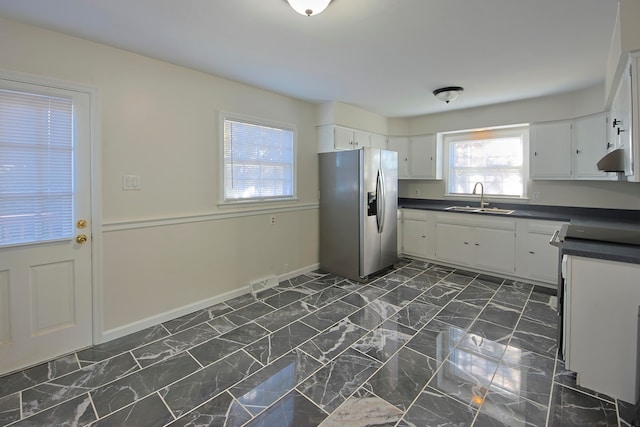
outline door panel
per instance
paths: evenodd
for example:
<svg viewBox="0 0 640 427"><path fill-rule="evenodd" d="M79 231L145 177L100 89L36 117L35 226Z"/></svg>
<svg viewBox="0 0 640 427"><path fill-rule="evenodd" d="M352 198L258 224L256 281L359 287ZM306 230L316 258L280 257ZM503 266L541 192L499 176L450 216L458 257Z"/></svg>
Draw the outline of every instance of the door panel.
<svg viewBox="0 0 640 427"><path fill-rule="evenodd" d="M73 304L75 292L73 276L73 260L68 260L51 264L32 266L30 273L31 306L33 334L40 335L52 332L57 329L63 329L74 325L76 316Z"/></svg>
<svg viewBox="0 0 640 427"><path fill-rule="evenodd" d="M377 199L372 200L370 205L370 197L379 197L376 193L377 189L377 180L380 167L380 150L374 149L365 149L360 151L363 173L361 177L362 181L360 198L363 205L361 221L363 222L361 230L361 239L360 276L365 277L379 269L380 261L380 235L378 232L378 225L376 213L369 210L369 205L375 208Z"/></svg>
<svg viewBox="0 0 640 427"><path fill-rule="evenodd" d="M397 152L384 150L380 152L381 170L383 174L384 194L384 222L381 237L381 255L379 269L387 267L397 262L397 201L398 197L397 192L397 182L398 178L397 165Z"/></svg>
<svg viewBox="0 0 640 427"><path fill-rule="evenodd" d="M72 155L66 163L60 163L58 167L72 168L73 173L70 187L72 215L63 220L54 219L43 222L48 227L68 230L64 235L51 240L41 237L39 241L24 243L7 243L0 247L0 374L21 369L92 345L92 280L91 266L92 246L90 234L91 224L91 165L90 94L8 81L0 79L0 90L70 99L72 103ZM15 215L0 210L0 230L4 221L15 235ZM47 194L25 190L27 195L36 201L45 200ZM17 149L17 143L0 139L5 151ZM47 172L39 169L40 162L24 164L41 175ZM22 207L24 216L47 215L47 211L36 213ZM81 233L88 234L86 243L76 241L75 236ZM34 123L27 121L23 132L34 132ZM2 183L9 187L14 176L10 172ZM0 198L9 192L0 184ZM6 117L0 124L8 123ZM60 191L56 186L51 192Z"/></svg>

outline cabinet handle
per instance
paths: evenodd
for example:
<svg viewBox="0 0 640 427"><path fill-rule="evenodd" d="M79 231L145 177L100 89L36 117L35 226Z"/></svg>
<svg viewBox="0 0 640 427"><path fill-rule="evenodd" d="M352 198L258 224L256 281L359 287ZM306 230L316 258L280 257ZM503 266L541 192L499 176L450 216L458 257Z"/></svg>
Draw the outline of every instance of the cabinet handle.
<svg viewBox="0 0 640 427"><path fill-rule="evenodd" d="M475 246L481 246L477 243L475 243Z"/></svg>
<svg viewBox="0 0 640 427"><path fill-rule="evenodd" d="M423 235L420 237L425 238L426 238L426 235Z"/></svg>
<svg viewBox="0 0 640 427"><path fill-rule="evenodd" d="M613 145L611 143L607 142L606 148L608 149L612 147Z"/></svg>
<svg viewBox="0 0 640 427"><path fill-rule="evenodd" d="M466 245L470 244L468 242L464 242L465 246Z"/></svg>
<svg viewBox="0 0 640 427"><path fill-rule="evenodd" d="M530 254L535 254L535 252L533 251L529 251Z"/></svg>
<svg viewBox="0 0 640 427"><path fill-rule="evenodd" d="M537 152L534 152L534 156L537 156Z"/></svg>
<svg viewBox="0 0 640 427"><path fill-rule="evenodd" d="M577 149L576 152L576 154L580 154L580 150Z"/></svg>
<svg viewBox="0 0 640 427"><path fill-rule="evenodd" d="M623 132L624 132L626 131L620 128L617 129L617 134L619 135Z"/></svg>
<svg viewBox="0 0 640 427"><path fill-rule="evenodd" d="M621 121L619 120L614 118L613 122L612 123L612 124L614 128L621 124Z"/></svg>

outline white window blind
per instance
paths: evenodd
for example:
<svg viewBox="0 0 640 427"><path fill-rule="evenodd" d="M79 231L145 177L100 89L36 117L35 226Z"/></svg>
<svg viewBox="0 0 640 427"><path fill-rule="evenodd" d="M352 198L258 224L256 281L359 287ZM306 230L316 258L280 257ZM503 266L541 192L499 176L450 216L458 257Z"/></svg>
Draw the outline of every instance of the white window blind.
<svg viewBox="0 0 640 427"><path fill-rule="evenodd" d="M69 238L73 236L73 139L72 100L68 99L4 90L0 90L0 245L7 245Z"/></svg>
<svg viewBox="0 0 640 427"><path fill-rule="evenodd" d="M294 197L294 134L293 130L225 118L224 123L224 178L224 202L280 199Z"/></svg>
<svg viewBox="0 0 640 427"><path fill-rule="evenodd" d="M472 193L475 182L483 182L485 195L501 196L519 198L524 197L525 170L524 165L524 134L526 128L509 128L478 131L459 134L453 134L445 136L445 142L448 148L448 178L447 187L449 195L468 195Z"/></svg>

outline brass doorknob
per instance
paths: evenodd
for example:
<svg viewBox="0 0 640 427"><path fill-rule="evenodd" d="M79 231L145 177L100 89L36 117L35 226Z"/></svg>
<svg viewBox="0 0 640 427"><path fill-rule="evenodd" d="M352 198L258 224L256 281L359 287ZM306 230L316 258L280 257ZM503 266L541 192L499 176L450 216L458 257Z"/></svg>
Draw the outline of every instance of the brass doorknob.
<svg viewBox="0 0 640 427"><path fill-rule="evenodd" d="M81 229L86 227L87 225L86 220L82 219L79 219L77 222L77 228Z"/></svg>
<svg viewBox="0 0 640 427"><path fill-rule="evenodd" d="M84 244L87 240L87 236L84 234L80 234L76 236L76 242L80 244Z"/></svg>

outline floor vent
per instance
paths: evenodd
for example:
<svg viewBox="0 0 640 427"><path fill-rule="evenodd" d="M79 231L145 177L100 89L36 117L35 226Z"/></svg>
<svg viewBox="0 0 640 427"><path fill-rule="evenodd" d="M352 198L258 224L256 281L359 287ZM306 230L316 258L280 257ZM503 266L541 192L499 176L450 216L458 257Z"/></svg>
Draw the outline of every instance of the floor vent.
<svg viewBox="0 0 640 427"><path fill-rule="evenodd" d="M258 293L267 289L272 288L278 285L278 281L277 276L273 275L272 276L262 279L250 282L250 291L252 295L256 298Z"/></svg>

